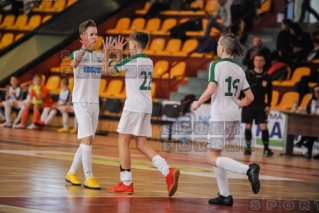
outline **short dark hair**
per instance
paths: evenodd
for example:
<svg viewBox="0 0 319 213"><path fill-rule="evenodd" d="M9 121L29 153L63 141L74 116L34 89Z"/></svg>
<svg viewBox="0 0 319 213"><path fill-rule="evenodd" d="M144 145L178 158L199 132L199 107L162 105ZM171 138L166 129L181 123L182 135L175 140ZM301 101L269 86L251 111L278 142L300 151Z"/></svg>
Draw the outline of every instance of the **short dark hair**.
<svg viewBox="0 0 319 213"><path fill-rule="evenodd" d="M146 49L147 46L149 42L150 38L149 34L145 32L139 31L137 32L132 33L129 37L130 40L136 41L140 48L142 49Z"/></svg>
<svg viewBox="0 0 319 213"><path fill-rule="evenodd" d="M69 78L67 77L62 79L61 78L61 82L65 82L64 83L67 87L69 83Z"/></svg>
<svg viewBox="0 0 319 213"><path fill-rule="evenodd" d="M12 78L16 78L18 81L19 79L17 75L13 75L9 77Z"/></svg>
<svg viewBox="0 0 319 213"><path fill-rule="evenodd" d="M235 34L231 33L227 33L227 34L222 35L220 42L223 47L225 47L226 51L227 54L232 55L244 56L245 55L245 51L240 43L239 39Z"/></svg>
<svg viewBox="0 0 319 213"><path fill-rule="evenodd" d="M263 58L265 62L265 58L264 55L260 54L262 53L257 53L254 57L253 59L255 59L255 57L263 57Z"/></svg>
<svg viewBox="0 0 319 213"><path fill-rule="evenodd" d="M35 74L32 79L39 78L42 80L42 78L41 74Z"/></svg>
<svg viewBox="0 0 319 213"><path fill-rule="evenodd" d="M284 24L288 27L290 27L292 23L293 23L291 19L283 19L282 22Z"/></svg>
<svg viewBox="0 0 319 213"><path fill-rule="evenodd" d="M96 25L94 21L90 19L86 21L84 21L84 22L80 24L79 29L79 33L80 35L84 33L89 27L96 27Z"/></svg>

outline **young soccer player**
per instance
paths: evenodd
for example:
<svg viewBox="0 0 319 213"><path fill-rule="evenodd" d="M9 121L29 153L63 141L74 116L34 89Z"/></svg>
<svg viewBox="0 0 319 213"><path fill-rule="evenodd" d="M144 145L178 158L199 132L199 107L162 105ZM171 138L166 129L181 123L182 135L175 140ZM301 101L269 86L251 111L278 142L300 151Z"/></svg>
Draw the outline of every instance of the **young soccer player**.
<svg viewBox="0 0 319 213"><path fill-rule="evenodd" d="M42 130L44 127L46 125L51 121L56 114L57 113L57 109L61 108L59 107L70 106L71 104L71 96L70 91L68 88L68 80L69 79L65 78L60 81L60 85L61 89L59 96L59 101L53 103L51 107L45 107L41 115L40 121L36 122L35 124L39 130Z"/></svg>
<svg viewBox="0 0 319 213"><path fill-rule="evenodd" d="M74 124L72 129L70 129L68 123L69 117L68 113L74 113L74 108L71 104L70 106L60 106L58 109L62 115L63 127L58 129L57 131L61 133L70 133L74 134L77 133L78 125L76 118L75 116L74 119Z"/></svg>
<svg viewBox="0 0 319 213"><path fill-rule="evenodd" d="M32 101L27 101L24 103L21 120L20 124L13 126L15 128L25 128L29 112L29 110L32 106L33 110L33 120L32 124L27 127L27 129L32 129L36 130L37 128L35 125L36 122L39 121L40 115L40 109L43 108L47 107L51 107L52 103L52 99L48 89L43 85L42 84L42 78L40 74L36 74L33 78L33 85L29 95L29 99Z"/></svg>
<svg viewBox="0 0 319 213"><path fill-rule="evenodd" d="M240 113L239 108L249 105L253 101L254 97L251 91L243 70L233 60L233 55L244 56L244 51L239 41L238 37L233 34L226 34L219 38L217 50L218 55L221 59L214 61L210 64L208 86L198 101L194 101L192 106L193 110L197 109L211 97L211 114L208 141L207 159L208 163L212 165L215 171L219 190L218 197L209 200L210 204L233 206L233 199L229 191L226 170L247 175L252 186L252 190L256 195L260 189L259 174L260 168L258 164L254 164L246 165L227 157L221 157L221 153L224 143L231 142L234 138L237 132L240 119ZM246 97L242 101L237 101L241 91L244 91Z"/></svg>
<svg viewBox="0 0 319 213"><path fill-rule="evenodd" d="M101 188L93 174L92 167L91 156L93 141L98 122L99 110L99 98L98 93L100 85L101 74L105 64L108 64L107 60L103 61L104 57L104 54L100 52L94 51L92 49L96 42L98 37L97 28L93 20L88 20L80 24L79 30L82 46L79 50L74 51L71 55L71 65L74 70L74 80L75 78L72 99L75 114L78 124L78 139L82 139L80 146L75 154L73 162L70 169L66 175L65 180L75 185L81 185L81 183L77 177L76 171L82 162L86 180L85 178L84 186L91 189L101 189ZM120 44L116 47L119 48Z"/></svg>
<svg viewBox="0 0 319 213"><path fill-rule="evenodd" d="M17 108L15 109L20 109L22 105L21 106L22 91L21 87L18 86L19 82L18 78L15 76L11 76L10 81L10 85L7 89L6 94L6 100L2 102L0 102L0 107L2 107L3 106L5 110L5 118L6 122L1 124L0 123L0 127L10 127L12 126L11 119L11 113L12 107Z"/></svg>
<svg viewBox="0 0 319 213"><path fill-rule="evenodd" d="M119 137L118 141L120 164L120 178L121 182L116 186L108 189L108 192L115 193L121 193L132 194L134 190L132 181L130 151L129 146L132 136L135 136L136 148L149 159L151 160L154 165L165 176L169 196L173 196L177 189L178 185L178 179L181 172L177 169L169 167L164 158L163 158L147 144L147 137L151 136L152 132L150 120L152 111L151 85L153 70L153 62L145 55L144 51L149 42L149 35L144 32L135 32L129 36L129 46L132 56L121 61L113 67L108 67L108 63L105 72L107 75L111 75L117 72L124 70L126 74L125 77L126 91L127 97L125 103L124 108L118 127ZM112 48L111 42L106 39L105 46L107 44L105 56L109 55Z"/></svg>

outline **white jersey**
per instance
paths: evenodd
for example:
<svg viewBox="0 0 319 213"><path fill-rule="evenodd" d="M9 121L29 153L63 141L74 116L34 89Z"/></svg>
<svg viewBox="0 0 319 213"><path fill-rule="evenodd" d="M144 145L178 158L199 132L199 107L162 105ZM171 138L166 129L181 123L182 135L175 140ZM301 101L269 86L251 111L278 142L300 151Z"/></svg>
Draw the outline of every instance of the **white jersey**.
<svg viewBox="0 0 319 213"><path fill-rule="evenodd" d="M70 106L71 104L71 93L69 89L67 88L65 89L61 89L59 96L59 104L64 104L64 102L66 106Z"/></svg>
<svg viewBox="0 0 319 213"><path fill-rule="evenodd" d="M209 70L209 82L215 82L217 85L216 91L214 93L211 98L211 121L240 121L240 111L237 104L237 100L241 92L250 89L249 85L246 79L245 73L242 68L235 63L232 59L228 58L224 58L211 62Z"/></svg>
<svg viewBox="0 0 319 213"><path fill-rule="evenodd" d="M22 91L21 87L17 87L13 88L14 87L10 86L8 91L9 99L10 100L21 100L22 96ZM14 92L14 96L13 94Z"/></svg>
<svg viewBox="0 0 319 213"><path fill-rule="evenodd" d="M104 54L100 52L89 50L87 50L81 61L78 65L74 70L74 85L72 99L72 103L78 102L95 103L99 103L99 90L101 77L101 73L103 69ZM75 51L71 54L71 60L74 60L80 52L82 48Z"/></svg>
<svg viewBox="0 0 319 213"><path fill-rule="evenodd" d="M150 91L151 91L151 86L153 71L153 61L144 54L137 54L133 57L127 58L118 63L114 67L117 72L125 71L125 77L126 91L127 97L124 106L124 110L132 112L152 113L152 99Z"/></svg>

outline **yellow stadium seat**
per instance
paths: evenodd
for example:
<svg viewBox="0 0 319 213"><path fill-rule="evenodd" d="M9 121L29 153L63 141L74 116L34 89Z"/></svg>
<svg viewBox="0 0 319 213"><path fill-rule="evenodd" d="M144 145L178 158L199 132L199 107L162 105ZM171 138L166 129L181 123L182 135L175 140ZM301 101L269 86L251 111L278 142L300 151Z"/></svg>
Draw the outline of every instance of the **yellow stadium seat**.
<svg viewBox="0 0 319 213"><path fill-rule="evenodd" d="M170 75L169 77L169 73L166 73L161 77L166 79L170 77L170 79L178 79L184 76L186 68L186 63L184 61L180 61L180 62L176 64L176 62L172 64L173 66L170 71Z"/></svg>
<svg viewBox="0 0 319 213"><path fill-rule="evenodd" d="M122 31L127 30L129 27L131 22L130 18L124 17L118 20L116 25L114 29L110 29L105 32L108 33L115 34L119 33L122 33Z"/></svg>
<svg viewBox="0 0 319 213"><path fill-rule="evenodd" d="M14 41L14 37L13 33L7 33L3 35L1 39L0 45L0 49L2 49L8 46Z"/></svg>
<svg viewBox="0 0 319 213"><path fill-rule="evenodd" d="M41 74L42 81L42 85L44 85L46 80L46 76L43 74Z"/></svg>
<svg viewBox="0 0 319 213"><path fill-rule="evenodd" d="M198 46L198 41L195 39L188 39L183 45L182 50L174 54L174 56L178 56L185 57Z"/></svg>
<svg viewBox="0 0 319 213"><path fill-rule="evenodd" d="M52 4L53 1L42 1L41 5L38 7L32 9L32 11L39 12L43 12L45 9L50 8L51 8Z"/></svg>
<svg viewBox="0 0 319 213"><path fill-rule="evenodd" d="M103 97L113 96L117 94L120 94L122 90L123 86L123 81L121 80L112 80L107 87L108 88L104 91L106 92L101 93L100 96Z"/></svg>
<svg viewBox="0 0 319 213"><path fill-rule="evenodd" d="M190 6L192 8L196 8L203 9L204 7L204 0L196 0L192 2Z"/></svg>
<svg viewBox="0 0 319 213"><path fill-rule="evenodd" d="M53 17L51 16L53 15L49 15L45 16L42 20L42 23L44 23Z"/></svg>
<svg viewBox="0 0 319 213"><path fill-rule="evenodd" d="M279 104L271 108L274 110L288 110L292 109L292 108L296 102L298 103L299 98L299 94L296 92L286 92L283 96Z"/></svg>
<svg viewBox="0 0 319 213"><path fill-rule="evenodd" d="M44 8L43 11L46 12L59 12L63 10L65 8L66 4L66 0L57 0L59 1L55 1L52 6L53 7L48 8Z"/></svg>
<svg viewBox="0 0 319 213"><path fill-rule="evenodd" d="M76 0L68 0L66 7L68 7L72 5L78 1Z"/></svg>
<svg viewBox="0 0 319 213"><path fill-rule="evenodd" d="M260 14L265 13L269 11L270 11L271 7L272 0L263 0L262 7L258 9L257 8L257 13Z"/></svg>
<svg viewBox="0 0 319 213"><path fill-rule="evenodd" d="M166 72L167 71L169 66L169 62L164 60L160 60L162 61L157 61L154 67L153 74L153 78L160 78L162 74Z"/></svg>
<svg viewBox="0 0 319 213"><path fill-rule="evenodd" d="M0 24L0 29L6 29L7 27L11 27L14 23L15 20L15 16L13 15L6 15L1 25Z"/></svg>
<svg viewBox="0 0 319 213"><path fill-rule="evenodd" d="M306 94L303 98L300 105L299 104L298 110L306 110L307 108L307 106L310 101L312 97L312 93L308 93L310 94Z"/></svg>
<svg viewBox="0 0 319 213"><path fill-rule="evenodd" d="M158 51L157 50L156 55L165 56L171 56L178 52L179 50L180 52L181 45L182 43L180 39L170 39L168 42L164 51Z"/></svg>
<svg viewBox="0 0 319 213"><path fill-rule="evenodd" d="M149 33L154 32L152 31L156 31L160 28L161 20L158 18L153 18L149 20L148 21L145 27L144 31L148 32Z"/></svg>
<svg viewBox="0 0 319 213"><path fill-rule="evenodd" d="M219 5L218 0L209 0L206 2L205 11L206 11L210 13L210 14L214 14L216 10Z"/></svg>
<svg viewBox="0 0 319 213"><path fill-rule="evenodd" d="M152 98L156 98L156 84L157 83L153 82L151 84L151 96Z"/></svg>
<svg viewBox="0 0 319 213"><path fill-rule="evenodd" d="M177 23L176 19L172 18L167 18L169 19L165 19L165 20L162 24L161 29L156 31L151 32L151 34L156 35L167 35L169 33L168 30L174 27Z"/></svg>
<svg viewBox="0 0 319 213"><path fill-rule="evenodd" d="M21 34L16 35L15 40L16 41L20 39L20 38L24 36L24 33L19 33Z"/></svg>
<svg viewBox="0 0 319 213"><path fill-rule="evenodd" d="M279 96L279 92L275 90L273 90L272 93L272 100L270 105L272 106L270 107L276 106L278 104ZM266 95L265 102L267 103L268 98Z"/></svg>
<svg viewBox="0 0 319 213"><path fill-rule="evenodd" d="M100 94L104 93L106 89L107 81L106 79L101 79L100 83L99 94Z"/></svg>
<svg viewBox="0 0 319 213"><path fill-rule="evenodd" d="M48 90L56 91L59 87L60 83L60 76L56 75L53 75L49 77L45 85L46 86Z"/></svg>
<svg viewBox="0 0 319 213"><path fill-rule="evenodd" d="M179 23L180 24L184 23L190 20L188 19L190 18L184 18L180 20Z"/></svg>
<svg viewBox="0 0 319 213"><path fill-rule="evenodd" d="M70 91L72 91L74 86L74 77L70 77L69 80L69 82L68 87Z"/></svg>
<svg viewBox="0 0 319 213"><path fill-rule="evenodd" d="M126 89L124 86L124 89L122 90L123 91L118 94L114 94L114 97L117 98L121 98L119 99L126 98Z"/></svg>
<svg viewBox="0 0 319 213"><path fill-rule="evenodd" d="M10 26L8 26L4 29L11 30L19 30L24 27L26 26L28 20L28 16L26 15L19 15L17 19L16 20L15 24Z"/></svg>
<svg viewBox="0 0 319 213"><path fill-rule="evenodd" d="M201 10L194 11L190 10L186 11L179 11L178 15L203 15L206 13L203 11L204 5L204 0L197 0L193 2L192 2L190 6L190 7L195 9L199 9Z"/></svg>
<svg viewBox="0 0 319 213"><path fill-rule="evenodd" d="M39 15L33 15L30 19L27 25L20 28L22 30L32 30L36 28L40 25L41 21L41 16Z"/></svg>
<svg viewBox="0 0 319 213"><path fill-rule="evenodd" d="M143 30L145 25L145 19L143 18L135 18L132 22L130 28L127 30L123 30L122 33L127 34L129 34L136 31Z"/></svg>
<svg viewBox="0 0 319 213"><path fill-rule="evenodd" d="M146 54L157 54L155 53L164 49L165 41L165 39L163 38L157 38L153 40L152 40L151 44L150 44L148 49L146 50L145 51Z"/></svg>
<svg viewBox="0 0 319 213"><path fill-rule="evenodd" d="M311 71L309 67L298 67L294 72L292 78L289 80L280 82L278 81L273 81L273 85L276 86L294 86L295 84L296 83L300 81L302 76L309 76Z"/></svg>
<svg viewBox="0 0 319 213"><path fill-rule="evenodd" d="M150 7L150 3L147 1L146 1L143 9L139 10L135 10L137 11L134 13L138 14L142 14L142 15L146 14Z"/></svg>
<svg viewBox="0 0 319 213"><path fill-rule="evenodd" d="M67 73L68 73L66 68L70 68L71 67L70 60L62 60L59 66L57 67L51 67L50 71L52 72L56 72L58 73L63 72L63 70Z"/></svg>
<svg viewBox="0 0 319 213"><path fill-rule="evenodd" d="M93 48L93 50L96 50L104 48L102 47L103 41L103 37L102 36L98 36L97 42L96 43Z"/></svg>

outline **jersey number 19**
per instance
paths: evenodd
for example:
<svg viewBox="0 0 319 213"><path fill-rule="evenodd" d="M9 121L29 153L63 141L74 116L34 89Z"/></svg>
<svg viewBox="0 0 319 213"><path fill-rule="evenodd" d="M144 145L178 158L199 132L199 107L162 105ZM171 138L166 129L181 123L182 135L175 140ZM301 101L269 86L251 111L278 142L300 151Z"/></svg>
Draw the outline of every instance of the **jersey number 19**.
<svg viewBox="0 0 319 213"><path fill-rule="evenodd" d="M234 95L235 97L238 89L238 84L240 81L240 79L234 79L232 82L232 78L230 75L229 77L225 79L225 82L229 83L228 84L227 93L226 91L225 96L232 96ZM231 92L233 88L234 90L235 88L235 93L233 93Z"/></svg>

